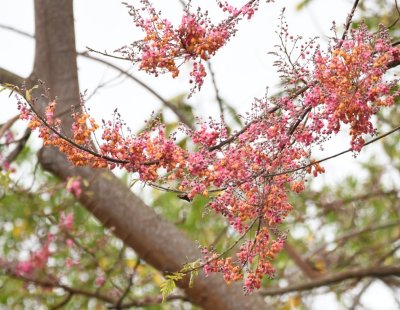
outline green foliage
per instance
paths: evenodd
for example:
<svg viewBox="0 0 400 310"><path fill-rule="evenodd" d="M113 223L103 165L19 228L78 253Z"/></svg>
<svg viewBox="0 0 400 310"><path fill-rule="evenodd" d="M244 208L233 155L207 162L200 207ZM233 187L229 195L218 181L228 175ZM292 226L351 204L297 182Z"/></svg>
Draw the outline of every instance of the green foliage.
<svg viewBox="0 0 400 310"><path fill-rule="evenodd" d="M185 273L180 272L176 272L169 275L165 276L165 281L161 283L160 287L160 291L162 295L162 301L165 302L167 296L168 296L172 293L176 286L176 282L182 279L185 275Z"/></svg>
<svg viewBox="0 0 400 310"><path fill-rule="evenodd" d="M189 273L190 275L189 283L189 287L192 288L194 284L195 277L198 276L200 267L200 262L198 259L197 261L190 263L185 264L182 269L181 272Z"/></svg>
<svg viewBox="0 0 400 310"><path fill-rule="evenodd" d="M160 286L160 291L162 295L162 301L165 302L166 298L172 293L176 286L176 282L181 280L189 274L189 287L192 288L194 284L195 278L199 273L200 266L200 262L198 259L197 261L185 264L180 271L169 274L165 276L165 281L162 282Z"/></svg>
<svg viewBox="0 0 400 310"><path fill-rule="evenodd" d="M70 287L87 290L93 293L109 294L114 293L122 294L124 288L128 286L131 277L135 276L135 284L125 297L125 301L145 299L151 296L157 296L161 279L159 272L137 259L134 252L124 247L121 241L112 236L111 232L106 229L84 208L79 205L71 194L67 192L66 185L34 165L35 154L27 147L19 156L18 162L12 165L19 171L19 162L24 165L25 174L31 176L18 180L13 173L0 170L0 233L0 256L2 260L12 263L26 259L46 241L49 232L55 236L51 244L52 254L45 268L33 274L40 279L59 278ZM13 309L32 308L39 308L44 305L51 307L58 305L70 295L66 290L31 284L27 286L23 279L12 278L3 268L0 272L0 306ZM93 307L93 298L77 294L72 297L62 309L76 309ZM61 214L74 213L73 230L62 230L59 225ZM98 309L105 309L104 302L96 302ZM97 284L100 277L104 277L105 283ZM72 240L74 245L68 245L67 240ZM156 304L152 309L161 309Z"/></svg>

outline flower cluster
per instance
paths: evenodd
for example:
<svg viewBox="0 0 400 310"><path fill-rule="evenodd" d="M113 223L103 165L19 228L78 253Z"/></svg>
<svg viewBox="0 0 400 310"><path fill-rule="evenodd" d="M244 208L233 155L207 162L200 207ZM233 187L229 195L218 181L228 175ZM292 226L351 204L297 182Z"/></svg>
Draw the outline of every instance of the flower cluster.
<svg viewBox="0 0 400 310"><path fill-rule="evenodd" d="M68 181L67 186L67 190L71 193L76 197L79 198L82 192L81 184L81 180L79 176L78 178L69 178Z"/></svg>
<svg viewBox="0 0 400 310"><path fill-rule="evenodd" d="M310 114L311 119L315 120L311 129L315 132L325 134L338 133L341 123L348 124L350 128L351 146L354 151L360 151L364 144L363 134L374 134L375 129L371 121L371 116L377 113L380 107L393 105L395 96L399 96L397 92L391 92L395 81L387 81L383 77L389 63L400 56L399 50L391 46L387 33L382 31L377 35L369 34L366 27L362 25L361 29L351 31L351 36L335 46L329 55L317 54L314 61L315 65L314 77L318 84L307 94L305 101L314 108L314 113ZM323 125L321 119L326 120Z"/></svg>
<svg viewBox="0 0 400 310"><path fill-rule="evenodd" d="M39 248L31 253L28 259L18 261L14 265L12 269L17 275L28 276L39 273L46 267L49 260L52 256L56 254L53 249L51 251L51 245L55 245L57 241L58 242L64 242L70 250L71 249L73 242L70 238L66 239L66 236L74 230L73 223L74 225L74 214L70 213L66 214L62 212L59 215L59 221L58 225L59 229L55 234L49 233L48 234L46 239L40 242ZM70 268L73 264L77 264L77 261L73 261L70 257L67 257L66 262L67 268Z"/></svg>
<svg viewBox="0 0 400 310"><path fill-rule="evenodd" d="M225 45L236 31L237 22L243 18L251 19L258 7L260 0L251 0L240 8L235 8L227 3L217 2L222 11L228 13L228 17L216 25L211 22L207 12L203 12L199 7L196 12L192 14L190 2L186 7L179 25L174 27L169 20L161 18L161 15L148 0L141 0L141 7L137 8L127 4L136 26L142 29L145 34L144 40L134 42L130 47L124 47L119 50L126 57L135 63L139 63L140 69L157 76L159 73L170 72L174 78L179 75L179 66L184 62L193 61L193 66L190 83L195 83L191 91L201 88L206 74L203 62L209 60L221 47Z"/></svg>
<svg viewBox="0 0 400 310"><path fill-rule="evenodd" d="M204 265L206 270L223 272L226 279L236 280L247 274L245 282L248 292L257 287L263 275L273 276L272 257L282 248L276 245L283 243L284 236L277 237L277 228L292 208L288 201L287 187L292 187L293 192L300 192L304 187L299 179L305 172L294 175L285 174L284 171L297 168L306 163L309 153L301 144L293 144L287 129L291 120L284 115L278 116L274 114L262 115L269 106L267 102L258 102L254 104L252 112L248 120L247 130L229 143L224 143L229 137L223 124L214 121L199 124L197 130L182 129L198 148L193 151L186 150L175 144L175 136L166 136L164 125L155 122L146 130L137 135L124 135L121 121L103 122L102 131L102 144L98 146L99 154L89 143L90 137L97 127L86 112L73 114L72 137L67 139L59 130L59 120L52 118L55 102L51 103L46 111L47 119L40 118L21 101L20 103L21 117L30 120L30 127L38 129L45 145L57 146L76 165L84 164L99 168L99 162L106 164L110 168L119 167L139 174L140 181L157 182L161 185L167 182L176 186L177 191L186 195L190 201L195 195L211 196L210 208L226 217L229 223L238 233L247 235L236 259L231 259L227 264L223 258L210 262L205 258ZM82 190L80 180L70 179L67 186L72 193L79 197ZM63 227L70 227L70 217L62 215ZM255 240L249 237L254 232L256 236ZM224 260L224 267L219 266Z"/></svg>
<svg viewBox="0 0 400 310"><path fill-rule="evenodd" d="M29 127L33 130L38 129L39 133L39 137L43 140L45 145L58 147L61 151L67 155L68 159L76 165L81 166L86 165L90 165L94 167L107 167L107 161L99 157L97 157L77 147L71 147L71 143L77 145L87 147L92 144L91 140L93 132L97 130L99 126L95 122L93 118L90 118L88 114L77 113L72 115L74 121L71 130L74 136L70 139L66 140L65 135L61 128L59 119L53 119L56 106L56 102L54 101L49 103L46 109L44 118L39 116L31 109L32 105L29 108L25 103L19 102L18 107L21 119L29 121Z"/></svg>
<svg viewBox="0 0 400 310"><path fill-rule="evenodd" d="M44 245L38 250L33 253L32 254L28 260L24 260L17 263L15 270L16 274L21 275L28 275L45 267L51 254L50 250L49 249L49 245L52 239L52 235L49 235L48 239Z"/></svg>
<svg viewBox="0 0 400 310"><path fill-rule="evenodd" d="M289 61L290 66L282 66L287 93L279 98L256 100L242 130L229 136L224 124L214 121L200 123L196 130L180 129L191 138L195 148L188 150L177 146L175 133L167 137L165 126L156 121L147 129L137 135L125 135L121 121L103 122L101 142L97 149L92 144L91 138L98 126L87 112L74 113L71 138L63 137L58 120L53 118L55 103L51 101L43 119L36 114L20 100L21 117L30 121L31 128L38 129L45 144L58 147L76 165L88 165L95 167L121 168L139 175L139 179L146 182L157 182L157 186L173 190L190 201L196 194L211 197L209 207L226 218L237 236L237 242L221 254L204 248L205 257L202 265L206 273L213 272L222 272L227 282L243 279L246 293L258 288L264 275L272 277L275 273L271 262L283 246L285 236L279 232L279 226L292 209L288 196L290 192L299 193L304 190L307 173L315 176L325 171L319 164L310 160L312 148L339 130L342 123L350 125L351 146L358 152L363 145L362 134L374 134L371 118L377 112L379 107L391 105L398 94L391 92L392 83L382 78L390 62L399 58L399 50L392 47L385 31L372 35L363 27L354 31L342 41L337 41L325 54L317 47L310 53L314 40L300 47L298 62ZM139 26L147 29L149 38L141 46L141 52L159 53L159 58L149 58L141 65L147 64L146 70L153 73L166 68L173 73L177 68L170 60L178 56L206 59L220 46L219 37L206 22L201 23L199 17L189 16L184 17L185 28L174 32L171 25L154 17L151 22L141 18L135 9L133 13ZM233 8L222 4L224 9L235 16L241 15L249 17L253 14L250 7L237 11ZM226 257L229 251L236 251L231 257ZM302 60L309 66L300 66ZM299 40L288 38L295 44ZM282 52L290 57L283 47Z"/></svg>

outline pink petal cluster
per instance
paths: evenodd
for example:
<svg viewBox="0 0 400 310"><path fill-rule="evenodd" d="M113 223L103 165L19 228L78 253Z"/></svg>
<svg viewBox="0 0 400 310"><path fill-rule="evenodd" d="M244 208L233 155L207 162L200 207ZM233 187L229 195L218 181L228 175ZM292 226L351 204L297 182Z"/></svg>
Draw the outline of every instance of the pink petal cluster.
<svg viewBox="0 0 400 310"><path fill-rule="evenodd" d="M201 88L206 74L203 62L209 60L221 47L225 45L236 31L237 22L243 18L251 19L258 7L260 0L250 0L240 8L236 8L226 3L216 1L222 11L228 13L228 17L216 25L211 22L207 12L203 12L199 7L195 13L191 12L190 3L186 8L179 25L175 27L166 19L161 18L161 13L157 12L149 0L141 0L141 7L137 8L127 4L136 26L142 29L145 34L144 40L134 42L130 47L123 47L119 51L134 62L140 64L140 69L157 76L159 73L170 72L174 78L179 75L179 66L184 62L193 61L193 66L190 83L195 83L191 91Z"/></svg>
<svg viewBox="0 0 400 310"><path fill-rule="evenodd" d="M313 79L318 82L305 96L304 102L314 109L309 115L311 120L309 130L324 135L328 135L339 132L342 124L346 124L350 126L351 146L353 150L359 152L365 143L364 134L374 134L375 130L371 118L382 107L391 106L394 102L394 98L398 96L398 92L391 91L397 80L388 81L384 77L388 64L400 57L399 49L391 46L387 33L383 31L378 35L369 33L365 25L359 29L351 31L351 36L341 41L326 54L318 51L315 56L314 63L315 67Z"/></svg>
<svg viewBox="0 0 400 310"><path fill-rule="evenodd" d="M59 227L62 229L71 230L73 229L74 218L74 214L72 213L70 213L66 214L62 212L60 215L59 223ZM81 190L80 187L79 189ZM75 189L74 191L76 191Z"/></svg>
<svg viewBox="0 0 400 310"><path fill-rule="evenodd" d="M82 193L81 182L80 177L76 177L78 178L69 178L67 184L67 190L76 197L78 198L80 197ZM68 225L72 225L73 219L73 214L70 214L65 217L62 214L62 218L63 222L66 222L68 219Z"/></svg>
<svg viewBox="0 0 400 310"><path fill-rule="evenodd" d="M15 270L16 274L23 275L28 275L32 273L33 272L43 269L46 265L49 257L50 257L51 253L49 249L49 242L47 242L38 250L34 252L28 260L18 262L15 268Z"/></svg>

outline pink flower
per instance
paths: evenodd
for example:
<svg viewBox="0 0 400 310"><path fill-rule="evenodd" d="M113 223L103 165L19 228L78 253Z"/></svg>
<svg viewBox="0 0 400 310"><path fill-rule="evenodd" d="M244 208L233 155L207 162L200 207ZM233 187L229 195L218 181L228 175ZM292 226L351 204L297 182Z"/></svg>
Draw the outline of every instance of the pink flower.
<svg viewBox="0 0 400 310"><path fill-rule="evenodd" d="M71 230L73 229L74 215L73 213L69 213L66 215L63 213L61 213L59 223L59 227L67 230Z"/></svg>
<svg viewBox="0 0 400 310"><path fill-rule="evenodd" d="M79 198L82 192L81 186L81 182L80 177L75 178L73 177L68 179L67 188L67 190L71 193L76 197Z"/></svg>
<svg viewBox="0 0 400 310"><path fill-rule="evenodd" d="M16 270L15 270L18 275L30 274L33 271L34 267L33 263L29 261L21 261L23 262L19 262L16 267Z"/></svg>
<svg viewBox="0 0 400 310"><path fill-rule="evenodd" d="M96 286L100 286L104 285L105 281L105 279L104 275L101 275L97 277L95 281Z"/></svg>
<svg viewBox="0 0 400 310"><path fill-rule="evenodd" d="M66 261L66 265L67 269L69 269L74 266L77 265L79 265L79 260L74 260L69 257L67 257Z"/></svg>
<svg viewBox="0 0 400 310"><path fill-rule="evenodd" d="M73 245L73 240L69 239L67 239L66 242L68 248L71 248Z"/></svg>
<svg viewBox="0 0 400 310"><path fill-rule="evenodd" d="M47 242L43 247L35 252L31 255L30 259L24 261L18 262L15 269L16 269L16 273L20 275L24 274L28 274L28 275L34 271L34 270L43 268L47 264L48 258L49 258L51 254L49 249L49 245Z"/></svg>

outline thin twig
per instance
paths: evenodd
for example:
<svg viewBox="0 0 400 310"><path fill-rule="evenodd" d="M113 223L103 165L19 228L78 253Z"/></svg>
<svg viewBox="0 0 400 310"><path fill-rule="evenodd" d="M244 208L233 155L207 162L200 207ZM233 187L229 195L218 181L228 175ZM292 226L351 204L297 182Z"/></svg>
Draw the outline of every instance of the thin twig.
<svg viewBox="0 0 400 310"><path fill-rule="evenodd" d="M136 273L136 271L140 264L140 258L138 257L132 272L131 273L128 280L128 284L120 297L116 305L116 309L122 309L121 305L122 305L124 299L125 299L129 292L133 284L133 280Z"/></svg>
<svg viewBox="0 0 400 310"><path fill-rule="evenodd" d="M13 117L5 122L6 123L0 124L0 137L2 137L13 125L18 119L19 121L19 115L17 115Z"/></svg>
<svg viewBox="0 0 400 310"><path fill-rule="evenodd" d="M65 308L63 307L66 306L73 296L74 295L70 292L69 292L66 297L65 299L64 299L59 303L54 306L53 306L49 309L53 310Z"/></svg>
<svg viewBox="0 0 400 310"><path fill-rule="evenodd" d="M92 150L77 143L71 139L67 137L58 131L45 120L35 109L31 103L27 101L27 103L29 106L31 110L44 126L63 140L67 142L76 148L77 148L98 158L103 159L107 161L119 164L127 164L130 162L127 160L123 160L115 158L100 154ZM149 161L140 164L147 166L148 165L154 165L159 163L158 159L153 161Z"/></svg>
<svg viewBox="0 0 400 310"><path fill-rule="evenodd" d="M88 102L92 97L96 95L96 94L99 90L108 86L113 82L118 80L123 74L121 71L120 73L113 77L103 82L99 82L95 88L91 91L91 93L85 96L85 102ZM125 79L122 80L117 83L122 83ZM113 84L113 86L117 85L118 84Z"/></svg>
<svg viewBox="0 0 400 310"><path fill-rule="evenodd" d="M30 136L31 132L31 131L28 127L21 138L17 140L18 142L15 148L9 153L4 161L6 163L10 163L14 161L17 158L24 148Z"/></svg>
<svg viewBox="0 0 400 310"><path fill-rule="evenodd" d="M119 60L132 61L131 59L123 57L117 56L110 54L105 51L106 52L102 52L86 46L87 50L91 52L99 54L105 56L117 59Z"/></svg>
<svg viewBox="0 0 400 310"><path fill-rule="evenodd" d="M220 114L222 118L224 117L224 113L223 100L220 95L218 86L217 85L216 81L215 74L212 68L211 61L207 61L208 68L211 76L212 82L214 88L215 94L216 99L219 106Z"/></svg>
<svg viewBox="0 0 400 310"><path fill-rule="evenodd" d="M347 33L349 29L352 22L353 17L357 7L359 3L359 0L355 0L351 11L347 18L345 26L345 29L342 35L341 40L339 43L339 48L341 47L345 39L346 39Z"/></svg>
<svg viewBox="0 0 400 310"><path fill-rule="evenodd" d="M0 24L0 28L14 32L26 37L30 38L34 38L34 35L33 35L29 33L13 27L11 26L6 25L2 24Z"/></svg>
<svg viewBox="0 0 400 310"><path fill-rule="evenodd" d="M397 13L397 17L394 22L387 27L389 29L393 27L397 24L400 19L400 10L398 6L397 0L395 0L395 6Z"/></svg>
<svg viewBox="0 0 400 310"><path fill-rule="evenodd" d="M351 198L340 199L329 202L319 202L317 205L318 207L324 209L323 214L325 214L329 212L330 211L334 211L341 210L342 207L347 204L354 202L358 202L368 200L376 197L385 196L396 195L400 192L396 190L386 191L378 190L380 191L375 191L360 195L349 197Z"/></svg>
<svg viewBox="0 0 400 310"><path fill-rule="evenodd" d="M60 288L67 292L71 294L84 296L97 299L110 304L115 304L115 300L108 296L103 294L97 293L87 290L83 288L77 288L62 284L58 280L49 277L43 278L37 276L24 274L17 274L11 264L9 264L3 261L0 261L0 266L5 273L11 277L29 283L29 282L42 287L47 288Z"/></svg>
<svg viewBox="0 0 400 310"><path fill-rule="evenodd" d="M374 279L369 279L367 282L360 291L357 295L353 300L352 305L349 309L349 310L353 310L357 309L357 307L360 303L361 297L374 281Z"/></svg>
<svg viewBox="0 0 400 310"><path fill-rule="evenodd" d="M242 134L247 131L248 128L252 125L258 121L256 120L252 120L254 121L251 121L246 125L239 131L234 134L229 138L220 142L220 143L209 148L208 150L211 152L213 151L221 148L227 144L231 143L232 142ZM269 114L274 112L278 110L280 108L276 106L267 110L266 114Z"/></svg>
<svg viewBox="0 0 400 310"><path fill-rule="evenodd" d="M335 154L316 161L314 161L306 165L293 169L271 174L266 174L265 177L272 177L287 174L296 172L307 168L326 161L344 154L355 151L351 148L348 149L343 151ZM400 126L397 127L369 141L364 144L364 147L373 143L395 132L400 130Z"/></svg>
<svg viewBox="0 0 400 310"><path fill-rule="evenodd" d="M388 229L392 227L400 225L400 221L394 221L390 222L377 225L368 226L364 228L357 229L349 232L338 237L332 241L328 243L324 244L313 251L307 255L307 258L311 257L315 255L319 252L323 250L330 244L342 244L349 239L353 238L366 233L371 233L380 230L384 229Z"/></svg>

